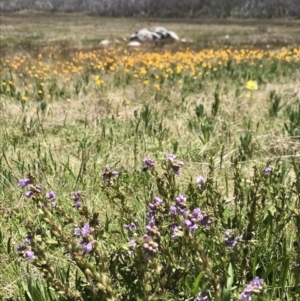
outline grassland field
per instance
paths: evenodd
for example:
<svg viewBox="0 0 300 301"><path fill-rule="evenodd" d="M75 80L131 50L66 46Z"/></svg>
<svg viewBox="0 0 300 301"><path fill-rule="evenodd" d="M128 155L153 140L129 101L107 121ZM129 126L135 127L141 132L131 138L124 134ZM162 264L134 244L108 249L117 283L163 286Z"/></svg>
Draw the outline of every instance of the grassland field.
<svg viewBox="0 0 300 301"><path fill-rule="evenodd" d="M300 301L300 20L178 20L100 17L74 13L70 14L27 12L1 13L0 110L0 300L224 300ZM186 221L175 220L183 226L178 238L185 242L172 245L169 230L170 215L168 209L176 197L182 193L195 206L208 213L212 226L191 231ZM150 259L146 270L138 260L143 243L139 241L147 224L147 209L154 196L160 196L166 203L159 212L157 224L161 229L161 237L151 235L151 240L158 244L161 252ZM140 28L162 26L174 31L187 41L129 48L123 39ZM86 239L94 246L91 252L76 246L68 257L63 251L74 237L72 227L81 227L89 219L92 226L92 215L85 212L99 213L101 229L94 225L95 241ZM134 235L137 241L132 257L127 258L128 242L132 235L123 229L123 224L130 224L134 219L139 226ZM264 279L263 288L257 287L253 295L242 296L242 291L255 276ZM78 211L72 207L71 194L81 189L86 210ZM111 255L124 253L116 265L126 262L128 270L116 270L107 263ZM48 191L55 191L55 205L40 209L39 203ZM98 255L106 259L105 263L88 274L81 260L99 263ZM232 247L224 238L226 229L232 229L241 236ZM32 261L26 252L16 248L29 236L33 241L25 247L36 254ZM29 177L31 194L26 197L17 182ZM96 276L96 270L109 278L111 282L107 287ZM69 266L72 274L67 280L58 270ZM75 283L77 267L81 274L83 286ZM188 254L188 245L193 252L181 263L179 254ZM107 165L119 173L116 178L105 169ZM96 285L98 289L88 293L82 287ZM113 42L106 47L101 47L100 42L106 38ZM175 154L180 163L166 158L166 154ZM59 236L53 229L54 225L63 225ZM155 167L149 165L145 158L153 158ZM179 163L180 175L169 175L178 168ZM38 192L36 184L43 185L43 193ZM53 266L57 274L53 276L48 266ZM57 242L47 244L46 236ZM54 283L53 278L61 280L61 286ZM200 184L199 176L203 177L205 184ZM102 248L97 245L96 240L103 242ZM124 281L130 278L135 286ZM37 229L42 229L42 235L37 235ZM69 233L65 239L62 229ZM46 282L50 288L46 293Z"/></svg>

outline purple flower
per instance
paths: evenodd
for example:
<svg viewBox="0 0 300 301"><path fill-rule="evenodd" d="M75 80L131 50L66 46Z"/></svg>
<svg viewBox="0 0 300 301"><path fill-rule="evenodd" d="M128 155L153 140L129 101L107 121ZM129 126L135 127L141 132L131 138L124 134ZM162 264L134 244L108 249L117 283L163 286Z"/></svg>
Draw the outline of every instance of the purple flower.
<svg viewBox="0 0 300 301"><path fill-rule="evenodd" d="M92 232L91 231L89 223L85 223L83 227L82 229L81 227L81 234L84 235L88 235Z"/></svg>
<svg viewBox="0 0 300 301"><path fill-rule="evenodd" d="M22 189L29 185L31 183L30 179L26 178L22 179L20 179L18 185L18 186L22 188Z"/></svg>
<svg viewBox="0 0 300 301"><path fill-rule="evenodd" d="M272 172L272 168L271 167L267 167L264 169L264 173L267 175L271 173Z"/></svg>
<svg viewBox="0 0 300 301"><path fill-rule="evenodd" d="M149 256L154 256L156 252L157 254L158 248L158 243L155 242L152 238L153 237L147 236L145 239L145 243L143 245L144 250L146 251Z"/></svg>
<svg viewBox="0 0 300 301"><path fill-rule="evenodd" d="M77 227L77 228L74 229L74 234L78 236L81 234L81 229Z"/></svg>
<svg viewBox="0 0 300 301"><path fill-rule="evenodd" d="M136 240L133 238L131 238L129 242L129 246L128 253L130 256L133 252L133 250L136 245Z"/></svg>
<svg viewBox="0 0 300 301"><path fill-rule="evenodd" d="M27 235L24 240L24 244L27 245L25 244L30 244L31 243L32 237L31 235Z"/></svg>
<svg viewBox="0 0 300 301"><path fill-rule="evenodd" d="M74 205L74 207L78 208L77 209L82 206L82 202L80 201L76 201Z"/></svg>
<svg viewBox="0 0 300 301"><path fill-rule="evenodd" d="M190 233L193 234L194 234L194 232L197 228L198 230L198 225L194 222L188 219L187 218L184 222L185 226L188 228Z"/></svg>
<svg viewBox="0 0 300 301"><path fill-rule="evenodd" d="M184 162L182 161L173 161L172 163L172 167L174 174L179 175L182 167L184 166Z"/></svg>
<svg viewBox="0 0 300 301"><path fill-rule="evenodd" d="M170 210L169 211L171 215L176 215L177 213L177 207L173 205L171 207L170 205Z"/></svg>
<svg viewBox="0 0 300 301"><path fill-rule="evenodd" d="M199 209L201 208L195 208L192 212L191 214L193 218L197 220L197 221L201 221L203 219L203 215L201 210Z"/></svg>
<svg viewBox="0 0 300 301"><path fill-rule="evenodd" d="M172 154L167 154L166 156L169 161L173 161L176 157L176 155Z"/></svg>
<svg viewBox="0 0 300 301"><path fill-rule="evenodd" d="M25 251L26 250L26 246L24 245L17 245L17 247L16 247L19 252Z"/></svg>
<svg viewBox="0 0 300 301"><path fill-rule="evenodd" d="M155 226L155 222L152 218L148 223L146 227L145 228L147 232L149 235L153 235L160 236L160 233L156 225Z"/></svg>
<svg viewBox="0 0 300 301"><path fill-rule="evenodd" d="M204 180L203 176L198 176L196 179L197 184L197 188L199 189L203 188L202 187L205 183L205 178Z"/></svg>
<svg viewBox="0 0 300 301"><path fill-rule="evenodd" d="M110 183L111 178L117 178L118 176L118 172L116 171L112 171L109 166L105 166L104 174L103 172L102 175L104 182L105 185L109 185Z"/></svg>
<svg viewBox="0 0 300 301"><path fill-rule="evenodd" d="M241 238L242 238L242 234L241 236L234 237L232 234L232 230L228 229L225 232L225 236L224 241L227 246L231 249L233 249Z"/></svg>
<svg viewBox="0 0 300 301"><path fill-rule="evenodd" d="M147 219L149 220L154 218L155 216L155 211L153 210L149 210L146 215Z"/></svg>
<svg viewBox="0 0 300 301"><path fill-rule="evenodd" d="M196 301L208 301L209 300L208 296L203 296L202 293L198 293L195 299L193 300Z"/></svg>
<svg viewBox="0 0 300 301"><path fill-rule="evenodd" d="M25 194L26 197L29 198L33 195L33 191L31 189L29 192L28 190Z"/></svg>
<svg viewBox="0 0 300 301"><path fill-rule="evenodd" d="M258 278L260 277L255 277L247 286L243 292L242 292L240 296L242 301L250 301L252 300L251 293L258 293L263 289L262 285L264 281L265 280Z"/></svg>
<svg viewBox="0 0 300 301"><path fill-rule="evenodd" d="M82 192L83 191L79 190L75 192L71 197L72 200L75 201L79 200L80 196L81 196Z"/></svg>
<svg viewBox="0 0 300 301"><path fill-rule="evenodd" d="M130 231L136 231L137 227L136 223L135 222L131 222L133 223L130 223L130 225L125 224L124 227L126 229Z"/></svg>
<svg viewBox="0 0 300 301"><path fill-rule="evenodd" d="M38 194L39 193L42 191L42 187L39 183L37 186L36 184L35 190Z"/></svg>
<svg viewBox="0 0 300 301"><path fill-rule="evenodd" d="M153 203L150 203L149 206L150 209L153 210L160 206L162 203L163 205L163 200L160 198L156 196L155 198L154 196Z"/></svg>
<svg viewBox="0 0 300 301"><path fill-rule="evenodd" d="M48 200L56 198L56 193L53 191L49 192L47 192L46 195L46 197Z"/></svg>
<svg viewBox="0 0 300 301"><path fill-rule="evenodd" d="M82 246L82 250L84 254L87 254L91 252L92 248L92 243L90 242L86 243L83 243Z"/></svg>
<svg viewBox="0 0 300 301"><path fill-rule="evenodd" d="M33 251L29 250L25 252L25 258L28 260L34 259L35 257L35 255Z"/></svg>
<svg viewBox="0 0 300 301"><path fill-rule="evenodd" d="M150 168L154 168L155 166L155 165L154 161L150 158L144 158L143 161L145 165L143 168L143 171L147 171L149 167Z"/></svg>
<svg viewBox="0 0 300 301"><path fill-rule="evenodd" d="M204 216L202 220L200 222L201 226L205 227L210 225L211 223L211 221L208 216Z"/></svg>
<svg viewBox="0 0 300 301"><path fill-rule="evenodd" d="M181 226L173 225L170 226L171 232L171 238L173 239L179 236L181 236L182 232L180 231L182 228Z"/></svg>
<svg viewBox="0 0 300 301"><path fill-rule="evenodd" d="M185 203L187 198L186 195L181 194L180 196L179 194L178 198L177 196L175 200L178 205L184 203Z"/></svg>

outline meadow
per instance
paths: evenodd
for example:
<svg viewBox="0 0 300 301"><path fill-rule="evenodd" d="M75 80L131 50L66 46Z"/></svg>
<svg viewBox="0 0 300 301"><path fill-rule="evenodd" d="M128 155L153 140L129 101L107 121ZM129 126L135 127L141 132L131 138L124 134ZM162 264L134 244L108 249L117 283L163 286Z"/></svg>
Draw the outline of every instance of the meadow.
<svg viewBox="0 0 300 301"><path fill-rule="evenodd" d="M20 13L1 14L0 104L0 300L37 301L108 300L283 301L300 301L300 22L291 20L208 20L204 21L100 18L77 14ZM162 25L176 32L188 42L168 43L129 49L122 40L138 28ZM106 48L98 44L105 38L115 41Z"/></svg>

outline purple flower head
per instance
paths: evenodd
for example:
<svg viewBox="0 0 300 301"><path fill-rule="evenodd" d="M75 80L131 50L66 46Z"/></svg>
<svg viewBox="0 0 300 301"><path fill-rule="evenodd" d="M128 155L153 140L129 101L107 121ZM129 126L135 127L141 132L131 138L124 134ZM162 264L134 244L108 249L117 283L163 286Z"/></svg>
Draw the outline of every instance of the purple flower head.
<svg viewBox="0 0 300 301"><path fill-rule="evenodd" d="M26 244L30 244L32 240L32 236L31 235L27 235L24 240L24 241L25 246Z"/></svg>
<svg viewBox="0 0 300 301"><path fill-rule="evenodd" d="M197 184L197 188L200 189L201 189L204 184L205 184L205 180L203 176L198 176L196 179Z"/></svg>
<svg viewBox="0 0 300 301"><path fill-rule="evenodd" d="M31 189L29 192L28 190L25 194L25 195L27 198L31 198L32 194L33 196L33 192Z"/></svg>
<svg viewBox="0 0 300 301"><path fill-rule="evenodd" d="M79 236L81 233L81 229L77 227L77 228L74 229L74 235L75 235Z"/></svg>
<svg viewBox="0 0 300 301"><path fill-rule="evenodd" d="M203 215L201 210L199 209L201 208L196 208L192 211L191 216L198 221L201 221L203 219Z"/></svg>
<svg viewBox="0 0 300 301"><path fill-rule="evenodd" d="M160 198L156 196L155 196L153 200L153 203L150 203L149 206L150 209L153 210L160 206L162 203L163 205L163 200Z"/></svg>
<svg viewBox="0 0 300 301"><path fill-rule="evenodd" d="M263 288L262 283L263 285L264 280L259 278L260 277L255 277L247 286L243 292L242 292L240 296L242 301L251 301L252 299L251 294L254 293L259 293Z"/></svg>
<svg viewBox="0 0 300 301"><path fill-rule="evenodd" d="M149 256L154 256L156 252L157 254L158 248L158 243L157 243L152 239L153 238L149 236L145 238L145 244L144 242L143 247L146 252Z"/></svg>
<svg viewBox="0 0 300 301"><path fill-rule="evenodd" d="M133 252L134 247L135 249L136 244L136 240L133 238L131 238L129 242L129 246L128 253L130 256Z"/></svg>
<svg viewBox="0 0 300 301"><path fill-rule="evenodd" d="M232 231L231 229L227 229L225 232L225 236L224 241L228 248L233 249L241 238L242 238L242 234L241 236L236 236L236 238L233 234L232 236Z"/></svg>
<svg viewBox="0 0 300 301"><path fill-rule="evenodd" d="M155 165L154 161L150 158L144 158L143 161L145 165L143 168L143 171L145 171L149 168L154 168L155 166Z"/></svg>
<svg viewBox="0 0 300 301"><path fill-rule="evenodd" d="M18 185L18 186L22 188L22 189L29 185L31 183L30 179L26 178L22 179L20 179Z"/></svg>
<svg viewBox="0 0 300 301"><path fill-rule="evenodd" d="M182 167L184 166L184 162L182 161L172 161L172 167L174 174L179 175Z"/></svg>
<svg viewBox="0 0 300 301"><path fill-rule="evenodd" d="M241 301L252 301L252 298L249 291L245 290L241 293L240 297L241 299Z"/></svg>
<svg viewBox="0 0 300 301"><path fill-rule="evenodd" d="M42 187L39 183L37 186L36 184L35 190L37 193L41 193L42 189Z"/></svg>
<svg viewBox="0 0 300 301"><path fill-rule="evenodd" d="M178 198L177 196L175 200L177 205L179 205L185 203L187 198L186 195L181 194L180 196L179 194Z"/></svg>
<svg viewBox="0 0 300 301"><path fill-rule="evenodd" d="M75 202L74 207L78 208L77 209L81 207L82 206L82 202L78 200L78 201Z"/></svg>
<svg viewBox="0 0 300 301"><path fill-rule="evenodd" d="M133 223L128 224L130 225L126 224L125 223L124 228L130 231L136 231L137 227L136 222L131 222Z"/></svg>
<svg viewBox="0 0 300 301"><path fill-rule="evenodd" d="M79 200L80 196L81 196L82 192L83 191L79 190L75 192L71 197L72 200L75 201Z"/></svg>
<svg viewBox="0 0 300 301"><path fill-rule="evenodd" d="M267 167L264 169L264 173L267 175L268 175L272 172L272 168L271 167Z"/></svg>
<svg viewBox="0 0 300 301"><path fill-rule="evenodd" d="M49 200L56 198L56 193L53 191L49 192L46 193L46 198Z"/></svg>
<svg viewBox="0 0 300 301"><path fill-rule="evenodd" d="M167 160L172 161L176 158L176 155L172 154L168 154L166 155L167 159Z"/></svg>
<svg viewBox="0 0 300 301"><path fill-rule="evenodd" d="M82 250L84 254L89 254L91 251L93 247L92 248L92 244L93 243L90 242L82 244Z"/></svg>
<svg viewBox="0 0 300 301"><path fill-rule="evenodd" d="M194 222L188 219L184 220L185 227L186 226L189 230L189 232L193 235L195 230L198 229L198 225Z"/></svg>
<svg viewBox="0 0 300 301"><path fill-rule="evenodd" d="M180 226L175 225L171 225L170 227L171 231L171 238L173 239L177 237L182 235L182 232L181 231L182 227Z"/></svg>
<svg viewBox="0 0 300 301"><path fill-rule="evenodd" d="M206 227L206 226L210 226L211 222L211 221L208 216L204 216L202 220L200 222L201 226Z"/></svg>
<svg viewBox="0 0 300 301"><path fill-rule="evenodd" d="M155 211L153 210L149 210L146 215L147 219L149 220L155 218Z"/></svg>
<svg viewBox="0 0 300 301"><path fill-rule="evenodd" d="M149 235L153 235L160 236L160 233L156 225L155 226L155 222L152 218L148 223L146 227L145 228L145 229Z"/></svg>
<svg viewBox="0 0 300 301"><path fill-rule="evenodd" d="M173 205L171 207L170 205L170 210L169 211L171 215L176 215L177 213L177 207Z"/></svg>
<svg viewBox="0 0 300 301"><path fill-rule="evenodd" d="M84 235L89 235L91 233L91 229L89 223L85 223L83 227L81 229L81 234Z"/></svg>
<svg viewBox="0 0 300 301"><path fill-rule="evenodd" d="M16 247L19 252L25 251L26 250L26 246L24 245L17 245L17 247Z"/></svg>
<svg viewBox="0 0 300 301"><path fill-rule="evenodd" d="M208 296L203 296L202 293L198 293L195 299L193 300L196 301L208 301L209 300Z"/></svg>
<svg viewBox="0 0 300 301"><path fill-rule="evenodd" d="M112 171L109 166L105 166L104 174L103 172L102 175L104 182L105 185L109 185L110 183L111 178L117 178L118 176L118 172L116 171Z"/></svg>
<svg viewBox="0 0 300 301"><path fill-rule="evenodd" d="M25 252L25 257L27 260L31 260L35 258L35 255L33 251L29 250Z"/></svg>

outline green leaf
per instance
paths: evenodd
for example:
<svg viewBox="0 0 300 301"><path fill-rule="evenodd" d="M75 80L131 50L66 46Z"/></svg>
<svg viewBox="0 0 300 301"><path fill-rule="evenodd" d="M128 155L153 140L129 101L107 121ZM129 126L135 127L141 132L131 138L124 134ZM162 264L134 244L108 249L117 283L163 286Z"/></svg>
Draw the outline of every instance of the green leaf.
<svg viewBox="0 0 300 301"><path fill-rule="evenodd" d="M195 295L198 293L199 289L199 284L203 276L203 272L200 272L195 280L193 284L192 294Z"/></svg>

